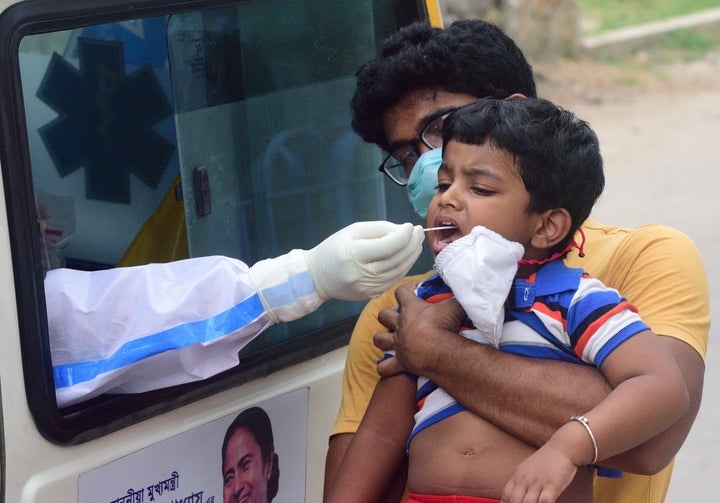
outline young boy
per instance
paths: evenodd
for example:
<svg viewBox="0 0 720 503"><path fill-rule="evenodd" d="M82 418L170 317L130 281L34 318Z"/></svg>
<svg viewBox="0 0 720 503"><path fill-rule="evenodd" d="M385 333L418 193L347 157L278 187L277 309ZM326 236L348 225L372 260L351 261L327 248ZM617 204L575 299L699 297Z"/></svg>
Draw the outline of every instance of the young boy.
<svg viewBox="0 0 720 503"><path fill-rule="evenodd" d="M597 366L615 390L592 411L580 410L537 451L463 409L432 382L403 375L380 380L358 433L354 436L327 501L380 501L394 480L407 447L409 463L407 482L411 502L472 501L592 501L591 466L652 438L684 413L689 400L678 368L667 350L636 314L634 307L612 290L578 270L566 268L560 260L570 248L574 232L588 216L603 187L602 161L596 136L584 121L542 99L482 100L461 108L446 119L443 129L443 162L438 173L438 191L429 208L428 221L437 226L453 226L450 230L436 231L431 243L440 275L422 282L417 293L436 301L455 294L470 318L461 333L480 342L496 345L504 350L537 357L563 359Z"/></svg>

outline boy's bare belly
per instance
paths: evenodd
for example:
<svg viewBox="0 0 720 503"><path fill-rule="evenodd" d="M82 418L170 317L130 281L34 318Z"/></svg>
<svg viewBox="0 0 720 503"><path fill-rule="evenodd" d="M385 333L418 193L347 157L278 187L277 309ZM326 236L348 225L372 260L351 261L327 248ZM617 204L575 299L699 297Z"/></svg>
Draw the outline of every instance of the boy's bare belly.
<svg viewBox="0 0 720 503"><path fill-rule="evenodd" d="M410 443L408 485L410 492L428 494L460 494L499 499L505 486L520 463L533 453L534 449L514 438L470 412L463 411L439 422L416 435ZM566 490L558 501L579 503L592 501L592 476L589 469L580 468L573 482Z"/></svg>

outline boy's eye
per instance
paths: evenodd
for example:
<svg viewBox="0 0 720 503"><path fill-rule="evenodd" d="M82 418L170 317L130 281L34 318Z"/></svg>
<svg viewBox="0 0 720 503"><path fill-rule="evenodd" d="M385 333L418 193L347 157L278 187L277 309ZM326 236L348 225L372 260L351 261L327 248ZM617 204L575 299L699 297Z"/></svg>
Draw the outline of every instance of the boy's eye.
<svg viewBox="0 0 720 503"><path fill-rule="evenodd" d="M479 195L486 196L492 195L496 193L495 191L481 187L473 187L472 190L475 193Z"/></svg>
<svg viewBox="0 0 720 503"><path fill-rule="evenodd" d="M445 183L439 182L436 187L436 191L441 192L445 192L450 187L450 183Z"/></svg>

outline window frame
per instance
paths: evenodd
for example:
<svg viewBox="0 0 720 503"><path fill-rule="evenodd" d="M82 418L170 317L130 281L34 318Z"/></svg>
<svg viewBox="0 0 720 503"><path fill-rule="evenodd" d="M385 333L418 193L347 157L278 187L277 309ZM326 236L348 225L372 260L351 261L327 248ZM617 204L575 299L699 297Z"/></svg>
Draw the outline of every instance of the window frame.
<svg viewBox="0 0 720 503"><path fill-rule="evenodd" d="M35 210L35 202L19 62L19 42L26 36L93 25L235 5L248 0L137 0L133 1L93 0L69 3L50 0L27 0L10 6L0 14L0 73L0 155L9 233L27 402L37 428L46 439L59 445L74 445L96 438L235 386L267 375L347 345L356 316L254 351L235 368L203 381L134 395L106 395L61 410L57 407L51 366L42 268ZM424 0L395 0L409 17L398 20L399 25L418 19L429 19Z"/></svg>

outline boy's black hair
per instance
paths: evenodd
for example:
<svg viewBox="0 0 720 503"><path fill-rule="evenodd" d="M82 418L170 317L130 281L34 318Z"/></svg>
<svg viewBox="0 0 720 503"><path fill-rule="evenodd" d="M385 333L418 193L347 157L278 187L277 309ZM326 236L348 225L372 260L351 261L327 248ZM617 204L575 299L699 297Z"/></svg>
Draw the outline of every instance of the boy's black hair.
<svg viewBox="0 0 720 503"><path fill-rule="evenodd" d="M560 251L568 245L577 229L587 218L604 188L603 163L597 137L587 122L579 119L573 114L545 99L480 100L462 108L451 114L445 121L443 128L443 145L451 140L472 145L489 145L511 153L530 198L529 212L541 212L555 208L566 208L572 217L572 226L566 238L550 251Z"/></svg>
<svg viewBox="0 0 720 503"><path fill-rule="evenodd" d="M382 115L410 92L423 89L440 89L454 93L466 93L478 98L490 96L503 99L516 92L531 97L537 96L531 67L512 39L496 26L481 20L460 20L443 29L430 27L427 23L419 22L406 26L384 41L380 56L362 66L356 74L357 80L356 89L351 102L353 128L365 141L377 144L384 149L388 147L382 123Z"/></svg>

